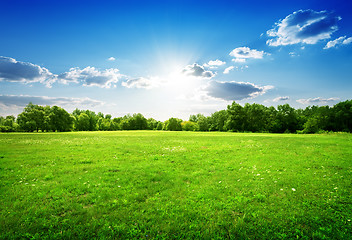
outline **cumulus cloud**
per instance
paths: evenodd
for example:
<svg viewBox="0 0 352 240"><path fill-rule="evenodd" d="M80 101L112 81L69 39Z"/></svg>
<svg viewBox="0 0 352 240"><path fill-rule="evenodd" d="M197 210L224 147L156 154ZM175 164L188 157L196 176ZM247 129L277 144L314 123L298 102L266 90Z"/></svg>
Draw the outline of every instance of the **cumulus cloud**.
<svg viewBox="0 0 352 240"><path fill-rule="evenodd" d="M309 10L301 10L294 12L286 17L286 18L276 23L274 28L267 31L267 35L273 39L266 40L269 46L276 46L289 45L301 43L308 44L314 44L321 40L328 39L331 37L331 34L338 30L337 23L341 18L337 16L332 13L326 11L322 11L318 12L313 10L307 9Z"/></svg>
<svg viewBox="0 0 352 240"><path fill-rule="evenodd" d="M206 71L203 66L201 66L196 63L192 64L194 65L189 65L185 67L182 71L182 73L186 75L191 76L202 78L211 78L215 76L215 74L214 73L210 71Z"/></svg>
<svg viewBox="0 0 352 240"><path fill-rule="evenodd" d="M333 47L337 47L341 45L347 45L351 43L352 43L352 37L346 38L346 36L342 36L334 40L328 42L324 48L324 49L328 49Z"/></svg>
<svg viewBox="0 0 352 240"><path fill-rule="evenodd" d="M235 67L233 66L229 66L231 67L227 67L223 72L223 74L229 74L229 72L233 70Z"/></svg>
<svg viewBox="0 0 352 240"><path fill-rule="evenodd" d="M29 83L39 82L46 85L47 87L51 87L51 86L55 81L55 75L53 74L47 69L31 63L18 61L12 58L0 56L0 81L14 82Z"/></svg>
<svg viewBox="0 0 352 240"><path fill-rule="evenodd" d="M265 53L264 51L259 51L255 49L251 49L248 47L239 47L232 50L229 55L235 58L231 61L243 63L247 60L245 59L262 59Z"/></svg>
<svg viewBox="0 0 352 240"><path fill-rule="evenodd" d="M304 104L325 104L331 102L333 102L339 100L339 98L335 97L329 98L325 98L317 97L315 98L301 99L295 100L299 103Z"/></svg>
<svg viewBox="0 0 352 240"><path fill-rule="evenodd" d="M157 80L159 79L153 78L149 78L139 77L141 78L129 79L123 83L122 81L122 86L124 86L128 88L140 88L149 89L157 86L158 85Z"/></svg>
<svg viewBox="0 0 352 240"><path fill-rule="evenodd" d="M207 93L207 95L211 97L228 101L241 100L249 98L253 98L260 95L264 94L268 90L273 88L273 86L267 86L261 87L256 85L252 83L244 82L234 82L236 81L229 82L211 81L207 87L203 90Z"/></svg>
<svg viewBox="0 0 352 240"><path fill-rule="evenodd" d="M212 60L207 63L203 64L204 67L215 68L217 68L218 67L226 64L227 63L218 59L214 60Z"/></svg>
<svg viewBox="0 0 352 240"><path fill-rule="evenodd" d="M103 104L103 102L96 100L88 98L80 98L58 97L37 96L23 95L0 95L0 103L1 105L11 107L9 106L25 107L30 101L34 104L41 105L49 105L70 106L88 106L93 107L98 106Z"/></svg>
<svg viewBox="0 0 352 240"><path fill-rule="evenodd" d="M290 99L289 96L280 96L282 97L278 97L274 99L273 98L273 102L285 101Z"/></svg>
<svg viewBox="0 0 352 240"><path fill-rule="evenodd" d="M115 61L117 59L113 57L110 57L106 60L111 61Z"/></svg>
<svg viewBox="0 0 352 240"><path fill-rule="evenodd" d="M107 69L103 70L99 70L93 67L87 67L83 69L77 68L72 68L67 72L61 74L57 77L61 83L67 84L71 82L78 83L82 82L84 86L97 86L103 88L110 88L113 84L118 82L120 78L124 76L118 72L120 71L115 68Z"/></svg>

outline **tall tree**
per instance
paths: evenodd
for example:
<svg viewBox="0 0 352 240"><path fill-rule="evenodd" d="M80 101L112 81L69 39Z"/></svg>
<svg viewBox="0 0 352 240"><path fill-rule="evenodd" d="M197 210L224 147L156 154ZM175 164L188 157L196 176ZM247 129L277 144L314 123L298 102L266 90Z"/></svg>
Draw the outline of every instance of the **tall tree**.
<svg viewBox="0 0 352 240"><path fill-rule="evenodd" d="M234 101L232 104L227 106L227 111L228 117L227 121L225 125L226 129L234 131L244 131L245 129L245 125L246 117L242 106Z"/></svg>
<svg viewBox="0 0 352 240"><path fill-rule="evenodd" d="M165 125L165 130L172 131L181 131L182 129L182 125L181 127L182 120L180 119L175 118L171 118L166 121L165 120L164 127Z"/></svg>
<svg viewBox="0 0 352 240"><path fill-rule="evenodd" d="M36 130L37 132L44 129L44 117L45 115L44 111L44 107L36 105L35 105L30 102L24 109L24 111L18 115L18 123L21 129L31 132Z"/></svg>

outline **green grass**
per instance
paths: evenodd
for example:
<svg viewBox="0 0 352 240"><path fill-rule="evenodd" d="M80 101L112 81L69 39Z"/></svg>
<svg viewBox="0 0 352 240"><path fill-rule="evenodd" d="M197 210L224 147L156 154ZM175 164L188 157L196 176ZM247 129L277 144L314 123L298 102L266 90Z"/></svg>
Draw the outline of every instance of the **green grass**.
<svg viewBox="0 0 352 240"><path fill-rule="evenodd" d="M0 134L0 239L145 239L290 239L294 238L309 239L352 239L352 134L299 135L287 134L262 134L129 131L125 132L94 132L27 134Z"/></svg>

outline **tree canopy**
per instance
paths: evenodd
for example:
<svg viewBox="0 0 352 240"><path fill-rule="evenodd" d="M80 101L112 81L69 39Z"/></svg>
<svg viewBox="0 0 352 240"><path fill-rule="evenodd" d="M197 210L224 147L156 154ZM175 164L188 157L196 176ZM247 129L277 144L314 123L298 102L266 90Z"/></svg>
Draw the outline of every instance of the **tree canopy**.
<svg viewBox="0 0 352 240"><path fill-rule="evenodd" d="M104 131L127 130L155 130L178 131L222 131L245 132L300 133L315 133L325 131L337 131L352 132L352 100L347 100L337 104L332 107L326 106L309 106L304 109L295 109L288 104L267 107L263 105L254 103L252 104L247 103L243 106L235 102L227 106L227 109L218 111L206 117L202 114L191 115L187 121L172 117L163 122L151 118L147 119L140 113L136 113L132 115L128 114L122 117L112 118L111 114L96 113L92 111L75 109L71 114L64 109L57 106L42 106L29 103L17 117L12 116L0 117L0 132L24 131L28 132L39 131L45 132L56 131L60 132L69 131Z"/></svg>

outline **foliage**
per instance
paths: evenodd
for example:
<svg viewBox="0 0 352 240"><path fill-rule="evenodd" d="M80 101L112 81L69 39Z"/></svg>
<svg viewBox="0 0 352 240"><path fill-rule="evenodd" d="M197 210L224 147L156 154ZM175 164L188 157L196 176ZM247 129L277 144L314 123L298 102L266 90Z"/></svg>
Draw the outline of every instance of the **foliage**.
<svg viewBox="0 0 352 240"><path fill-rule="evenodd" d="M181 131L182 129L182 125L181 127L182 120L180 119L175 118L171 118L167 120L164 123L164 130L171 131Z"/></svg>
<svg viewBox="0 0 352 240"><path fill-rule="evenodd" d="M182 130L185 131L195 131L199 129L199 127L197 123L190 121L183 121L181 124Z"/></svg>
<svg viewBox="0 0 352 240"><path fill-rule="evenodd" d="M16 120L14 116L0 117L0 132L27 131L27 132L40 131L91 131L140 130L197 131L220 131L243 132L300 133L316 133L334 131L352 132L352 99L339 103L332 107L326 106L309 106L304 109L295 109L288 104L280 105L276 108L272 106L270 107L255 103L251 104L247 103L243 106L235 102L227 106L227 110L221 110L214 113L207 117L201 114L190 115L188 122L177 118L171 118L163 123L152 118L146 119L140 112L132 115L128 114L122 117L112 118L111 114L104 115L100 111L97 115L94 111L76 109L70 114L60 107L40 106L29 103L24 109L22 113L18 115Z"/></svg>

